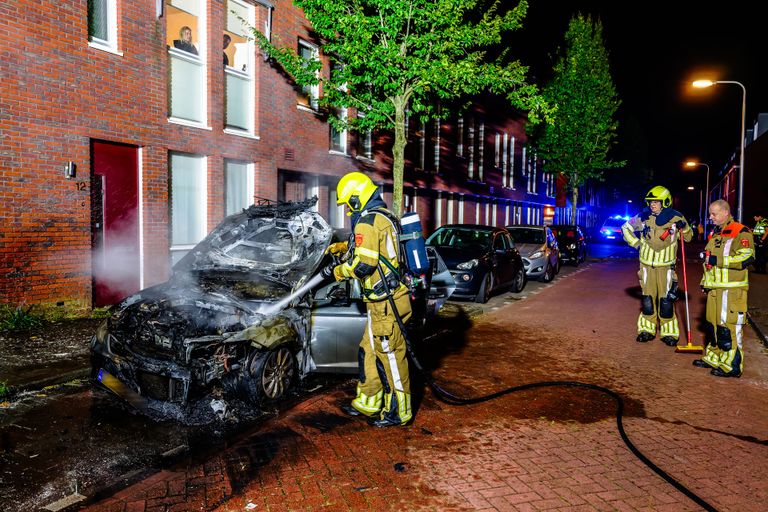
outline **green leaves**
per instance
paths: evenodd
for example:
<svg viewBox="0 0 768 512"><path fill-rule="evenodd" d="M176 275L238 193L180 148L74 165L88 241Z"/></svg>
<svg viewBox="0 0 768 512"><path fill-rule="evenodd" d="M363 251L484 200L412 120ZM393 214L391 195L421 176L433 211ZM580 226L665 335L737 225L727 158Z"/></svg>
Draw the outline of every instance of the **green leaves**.
<svg viewBox="0 0 768 512"><path fill-rule="evenodd" d="M604 46L601 23L579 14L571 19L565 38L565 48L559 56L554 66L554 78L543 90L542 94L546 102L556 107L554 123L532 128L533 143L539 157L545 160L545 172L562 173L567 177L569 189L574 190L590 179L602 179L605 171L610 168L623 167L625 163L611 160L609 153L616 141L618 123L615 118L620 102L610 73L608 52ZM571 207L576 208L575 199Z"/></svg>
<svg viewBox="0 0 768 512"><path fill-rule="evenodd" d="M459 99L490 91L506 97L516 107L529 112L532 120L549 119L552 112L534 85L526 82L527 68L507 58L501 46L505 35L521 27L528 7L527 0L522 0L516 5L498 0L294 0L312 26L322 46L322 54L331 61L330 72L317 74L318 68L296 59L295 48L282 48L269 42L259 31L252 29L256 43L300 86L313 85L320 81L324 92L318 104L330 110L351 107L365 113L365 117L349 116L347 123L350 129L394 129L406 111L413 118L426 121L435 117L439 105L442 118L450 114L448 104L461 105ZM402 176L403 158L398 159L406 142L397 139L406 135L395 129L395 176ZM401 181L395 184L395 203L402 186Z"/></svg>

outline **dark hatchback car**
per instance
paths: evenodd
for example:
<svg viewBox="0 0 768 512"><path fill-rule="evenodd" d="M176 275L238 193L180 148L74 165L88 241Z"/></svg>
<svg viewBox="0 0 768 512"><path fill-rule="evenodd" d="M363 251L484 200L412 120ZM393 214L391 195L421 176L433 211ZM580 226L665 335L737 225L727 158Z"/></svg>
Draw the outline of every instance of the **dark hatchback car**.
<svg viewBox="0 0 768 512"><path fill-rule="evenodd" d="M323 283L291 299L292 292L301 289L330 258L324 251L335 237L332 229L313 208L314 202L310 201L254 206L228 217L174 266L170 281L142 290L114 306L91 340L92 375L96 381L151 417L172 418L186 423L199 421L199 414L218 412L233 398L258 406L284 398L295 384L313 372L356 372L358 345L364 331L367 317L360 286L350 281ZM436 253L430 254L432 286L420 295L413 309L431 317L452 293L452 277ZM408 325L420 327L418 320Z"/></svg>
<svg viewBox="0 0 768 512"><path fill-rule="evenodd" d="M497 227L469 224L451 224L440 227L427 240L427 245L435 248L442 258L453 276L456 288L451 297L472 299L479 303L486 303L494 291L509 287L514 292L521 292L526 282L525 270L519 253L506 229Z"/></svg>
<svg viewBox="0 0 768 512"><path fill-rule="evenodd" d="M557 240L560 252L561 261L577 266L586 260L587 254L587 240L583 229L577 225L571 225L560 224L549 226Z"/></svg>

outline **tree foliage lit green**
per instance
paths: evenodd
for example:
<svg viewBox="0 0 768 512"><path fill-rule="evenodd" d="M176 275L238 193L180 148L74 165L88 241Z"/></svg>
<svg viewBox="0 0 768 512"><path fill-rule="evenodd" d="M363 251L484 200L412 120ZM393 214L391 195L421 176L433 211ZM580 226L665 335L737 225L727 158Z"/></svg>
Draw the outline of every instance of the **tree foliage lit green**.
<svg viewBox="0 0 768 512"><path fill-rule="evenodd" d="M302 9L316 34L323 54L331 63L330 69L323 69L319 62L302 59L296 52L295 42L270 41L258 30L250 29L259 45L300 87L322 83L322 93L317 105L330 113L329 120L337 129L393 131L393 211L401 213L406 127L406 116L424 121L440 116L446 119L448 105L463 106L459 99L486 92L505 96L513 106L527 113L532 123L549 116L550 111L542 100L536 86L526 82L527 68L500 49L506 35L521 27L528 6L526 0L513 5L497 0L294 0L294 4ZM332 112L345 107L354 109L365 115L339 119Z"/></svg>
<svg viewBox="0 0 768 512"><path fill-rule="evenodd" d="M616 142L618 123L615 117L620 103L609 68L609 56L604 44L601 21L578 14L571 19L565 37L565 48L560 51L553 69L553 79L541 90L545 100L557 108L555 123L536 125L531 131L533 145L539 158L544 160L544 171L555 174L561 173L567 178L567 190L572 193L572 222L575 223L579 188L591 179L602 180L607 169L623 167L625 162L611 160L610 153Z"/></svg>

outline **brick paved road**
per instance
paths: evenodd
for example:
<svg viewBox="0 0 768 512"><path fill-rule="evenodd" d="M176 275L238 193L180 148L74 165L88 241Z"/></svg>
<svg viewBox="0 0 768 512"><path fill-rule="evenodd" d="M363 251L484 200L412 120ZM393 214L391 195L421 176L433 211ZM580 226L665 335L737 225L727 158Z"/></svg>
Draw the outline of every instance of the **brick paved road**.
<svg viewBox="0 0 768 512"><path fill-rule="evenodd" d="M489 402L462 407L443 404L429 390L425 392L412 427L378 430L337 413L338 404L351 398L351 384L316 396L234 443L228 450L203 462L190 462L155 475L89 507L87 511L254 511L323 510L331 511L402 510L414 511L637 510L672 511L699 510L698 506L642 464L622 442L616 428L614 400L596 391L558 387L520 392ZM473 329L457 335L443 352L435 378L458 395L476 396L514 385L543 380L576 380L608 387L625 397L625 428L632 442L653 462L721 511L765 511L768 506L768 355L750 329L746 338L746 369L742 379L718 379L691 365L694 354L677 354L657 340L644 345L634 342L636 317L639 306L635 263L593 263L531 296L476 319ZM703 304L698 293L691 295L691 317L698 318ZM695 272L689 268L689 283L698 283Z"/></svg>

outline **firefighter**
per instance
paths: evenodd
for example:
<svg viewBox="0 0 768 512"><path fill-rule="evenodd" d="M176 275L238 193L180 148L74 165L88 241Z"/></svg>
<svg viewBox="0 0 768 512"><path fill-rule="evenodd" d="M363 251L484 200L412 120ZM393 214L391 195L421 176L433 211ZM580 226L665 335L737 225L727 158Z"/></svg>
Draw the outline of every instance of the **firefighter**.
<svg viewBox="0 0 768 512"><path fill-rule="evenodd" d="M641 310L637 323L637 342L647 342L655 338L658 326L662 342L669 346L676 346L679 338L679 325L676 317L674 304L678 297L678 285L675 270L678 242L681 235L687 243L692 239L693 233L682 214L671 208L672 198L669 190L661 186L656 186L649 191L646 197L647 208L622 225L623 238L630 246L639 250L640 269L638 273L640 284L642 289Z"/></svg>
<svg viewBox="0 0 768 512"><path fill-rule="evenodd" d="M709 217L715 226L702 254L704 273L701 283L702 289L707 295L706 318L708 325L708 340L703 357L693 361L694 366L711 368L711 374L720 377L740 377L743 370L743 359L742 338L747 312L748 267L754 260L754 240L749 228L735 221L731 215L729 203L721 199L713 202L709 207Z"/></svg>
<svg viewBox="0 0 768 512"><path fill-rule="evenodd" d="M406 343L389 300L389 292L404 324L411 315L410 294L408 288L401 282L399 274L399 245L396 227L385 214L376 212L386 208L379 189L368 176L360 172L352 172L342 177L337 186L337 204L347 206L354 234L352 254L341 264L329 266L322 271L326 277L333 276L336 280L357 279L361 283L367 308L368 320L358 351L359 375L355 399L341 407L347 415L372 417L371 424L377 427L404 425L412 419L411 399L408 363L406 356ZM347 243L342 242L329 247L330 252L338 254L347 251ZM381 279L381 271L386 276L386 285Z"/></svg>
<svg viewBox="0 0 768 512"><path fill-rule="evenodd" d="M757 273L766 273L766 253L768 250L768 221L763 216L755 215L754 217L755 225L753 229L753 236L755 248L755 257L754 268Z"/></svg>

